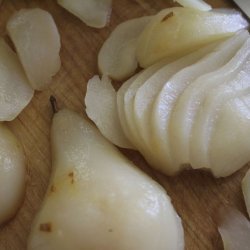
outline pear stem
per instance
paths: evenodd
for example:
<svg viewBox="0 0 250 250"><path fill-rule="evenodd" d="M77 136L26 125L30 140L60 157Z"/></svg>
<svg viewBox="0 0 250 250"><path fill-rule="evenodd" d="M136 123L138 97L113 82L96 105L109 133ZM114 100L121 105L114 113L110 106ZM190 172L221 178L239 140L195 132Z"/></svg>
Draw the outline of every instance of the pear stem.
<svg viewBox="0 0 250 250"><path fill-rule="evenodd" d="M55 114L56 113L59 111L57 104L57 102L56 98L52 95L50 97L50 101L53 113Z"/></svg>

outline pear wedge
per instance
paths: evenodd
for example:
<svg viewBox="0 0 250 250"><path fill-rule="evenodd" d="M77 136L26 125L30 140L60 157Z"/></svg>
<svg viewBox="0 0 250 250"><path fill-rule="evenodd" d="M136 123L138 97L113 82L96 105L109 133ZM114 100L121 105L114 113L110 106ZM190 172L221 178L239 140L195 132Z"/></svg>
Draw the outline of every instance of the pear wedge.
<svg viewBox="0 0 250 250"><path fill-rule="evenodd" d="M98 28L102 28L106 26L106 25L109 21L111 13L112 7L112 0L57 0L57 3L61 6L80 19L87 25L91 27Z"/></svg>
<svg viewBox="0 0 250 250"><path fill-rule="evenodd" d="M204 1L202 0L174 0L174 2L177 2L184 7L192 8L197 9L203 11L209 11L213 8L211 6Z"/></svg>
<svg viewBox="0 0 250 250"><path fill-rule="evenodd" d="M164 9L155 16L144 29L139 38L136 53L140 66L144 68L149 66L166 57L170 57L178 58L207 44L231 36L236 32L247 27L248 23L239 12L233 12L205 11L196 10L191 8L186 8L176 7L172 8Z"/></svg>
<svg viewBox="0 0 250 250"><path fill-rule="evenodd" d="M229 81L236 75L238 66L244 62L246 57L244 54L247 51L242 49L242 53L238 52L241 48L246 40L250 37L248 32L245 31L238 34L231 45L228 44L228 54L232 56L232 60L215 71L201 76L189 85L180 96L173 110L169 127L171 150L171 154L174 159L174 164L178 165L190 163L190 144L193 143L190 139L191 138L192 128L196 120L196 116L201 105L206 96L212 89ZM194 164L193 168L201 167L203 164ZM200 155L200 150L199 153L195 153Z"/></svg>
<svg viewBox="0 0 250 250"><path fill-rule="evenodd" d="M122 23L115 28L108 38L104 43L98 55L98 66L100 71L103 75L107 75L113 79L118 80L123 80L129 77L134 73L137 68L138 64L135 53L137 45L137 40L140 34L146 25L151 19L150 15L149 16L142 17L129 20Z"/></svg>
<svg viewBox="0 0 250 250"><path fill-rule="evenodd" d="M133 148L132 144L128 140L123 132L118 113L116 100L117 96L116 92L112 85L111 80L107 76L103 76L101 80L97 75L88 81L87 90L85 98L86 112L88 116L96 125L104 137L106 137L109 141L118 146L124 148Z"/></svg>
<svg viewBox="0 0 250 250"><path fill-rule="evenodd" d="M34 93L33 89L30 87L29 82L24 72L16 54L12 51L10 47L5 43L3 39L0 38L0 121L9 121L15 119L24 108L28 105L32 98Z"/></svg>
<svg viewBox="0 0 250 250"><path fill-rule="evenodd" d="M242 189L244 197L245 202L249 217L250 217L250 171L249 169L242 181Z"/></svg>
<svg viewBox="0 0 250 250"><path fill-rule="evenodd" d="M22 202L24 198L25 191L26 171L26 163L24 153L21 145L11 131L2 123L0 123L0 205L0 225L5 222L12 218L16 213Z"/></svg>
<svg viewBox="0 0 250 250"><path fill-rule="evenodd" d="M59 53L61 45L60 42L60 37L55 23L51 15L47 11L37 8L33 9L22 9L15 13L9 20L7 24L7 31L14 44L21 62L32 87L37 90L42 90L49 85L53 77L59 70L61 65Z"/></svg>
<svg viewBox="0 0 250 250"><path fill-rule="evenodd" d="M102 137L96 129L80 116L70 110L61 110L54 116L51 133L52 149L53 171L46 196L42 206L35 219L28 242L28 249L64 250L68 249L81 250L97 249L108 250L112 249L121 250L140 250L175 250L184 249L183 231L180 220L164 190L155 182L139 170L120 153L115 147Z"/></svg>

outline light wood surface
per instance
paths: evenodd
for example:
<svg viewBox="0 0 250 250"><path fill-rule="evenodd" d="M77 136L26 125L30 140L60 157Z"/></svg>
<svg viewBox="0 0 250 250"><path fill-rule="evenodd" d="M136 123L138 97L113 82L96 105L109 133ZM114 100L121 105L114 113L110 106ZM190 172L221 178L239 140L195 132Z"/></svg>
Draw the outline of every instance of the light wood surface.
<svg viewBox="0 0 250 250"><path fill-rule="evenodd" d="M42 202L47 186L50 175L51 163L49 134L52 115L48 97L52 94L56 96L60 106L65 106L84 114L84 99L87 80L97 72L97 54L103 42L114 28L118 24L128 19L144 15L153 14L163 8L171 6L172 1L168 0L114 0L111 22L106 28L98 30L88 27L78 19L57 5L56 1L48 0L5 0L0 8L0 35L6 37L6 31L5 26L8 19L15 11L24 8L39 7L49 11L53 16L60 32L62 45L61 53L62 65L60 72L55 76L49 89L43 92L37 92L28 107L20 114L18 118L8 124L23 144L27 158L27 186L25 199L17 215L8 223L0 228L0 250L21 250L26 249L26 243L32 221ZM177 211L182 218L185 232L186 250L223 249L221 240L218 233L215 219L219 208L230 205L235 207L246 214L240 183L247 167L227 178L221 179L215 179L208 173L200 171L186 171L175 177L167 177L151 169L137 151L121 150L135 163L164 186L170 196ZM225 0L206 0L214 7L229 7L233 5Z"/></svg>

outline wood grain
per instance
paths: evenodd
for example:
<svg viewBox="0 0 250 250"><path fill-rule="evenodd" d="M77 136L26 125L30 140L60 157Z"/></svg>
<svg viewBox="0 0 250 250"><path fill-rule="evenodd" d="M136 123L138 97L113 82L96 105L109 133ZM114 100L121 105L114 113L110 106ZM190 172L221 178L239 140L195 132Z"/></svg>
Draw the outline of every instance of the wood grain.
<svg viewBox="0 0 250 250"><path fill-rule="evenodd" d="M55 76L49 89L43 92L37 92L29 106L20 114L18 118L8 124L23 144L27 158L27 186L25 199L17 215L8 223L0 228L0 250L21 250L26 249L26 243L32 221L42 202L47 186L50 175L51 163L49 134L52 112L48 101L51 94L56 96L60 106L66 106L84 114L84 106L83 102L86 90L87 80L97 72L96 60L98 52L103 42L114 28L118 24L128 19L144 15L153 14L163 8L171 6L171 0L114 0L112 16L109 26L99 30L88 27L78 19L57 5L56 1L46 0L5 0L0 8L0 35L6 36L5 26L8 19L15 11L24 8L39 7L49 11L53 16L60 32L62 44L61 54L62 64L60 72ZM177 211L182 218L185 231L186 250L203 250L222 249L222 243L216 228L215 216L220 207L231 205L246 214L240 184L247 167L227 178L215 179L208 173L201 171L186 171L175 177L167 177L151 169L144 160L137 152L126 150L121 151L132 160L141 168L164 186L170 196ZM213 7L230 7L231 3L225 0L209 0Z"/></svg>

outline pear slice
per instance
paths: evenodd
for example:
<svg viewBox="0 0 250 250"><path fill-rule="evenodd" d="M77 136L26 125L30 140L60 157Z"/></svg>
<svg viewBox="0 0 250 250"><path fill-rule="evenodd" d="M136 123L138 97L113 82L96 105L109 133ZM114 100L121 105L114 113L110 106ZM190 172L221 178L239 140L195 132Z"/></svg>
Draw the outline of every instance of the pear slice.
<svg viewBox="0 0 250 250"><path fill-rule="evenodd" d="M130 115L130 111L128 107L133 111L133 107L131 103L129 107L127 103L129 103L132 98L133 100L133 95L136 91L130 90L135 87L135 89L137 85L143 84L144 80L146 79L163 65L164 64L158 64L160 65L155 65L153 66L148 69L136 74L136 75L127 80L120 88L117 93L117 101L119 118L120 118L123 130L127 137L133 144L135 148L139 149L140 147L140 138L136 136L139 134L137 133L135 125L133 123L133 112L131 112L131 118Z"/></svg>
<svg viewBox="0 0 250 250"><path fill-rule="evenodd" d="M138 64L135 54L137 43L137 39L139 35L142 31L146 25L152 18L148 16L138 18L129 20L118 25L104 43L98 55L98 66L100 71L103 75L107 75L112 78L118 80L123 80L129 77L134 73L137 68Z"/></svg>
<svg viewBox="0 0 250 250"><path fill-rule="evenodd" d="M248 170L247 174L245 176L242 181L242 189L243 193L246 206L248 213L249 217L250 215L250 170Z"/></svg>
<svg viewBox="0 0 250 250"><path fill-rule="evenodd" d="M37 8L33 9L22 9L15 13L9 20L7 24L7 31L14 44L21 62L32 87L37 90L42 90L48 86L53 76L59 71L61 63L59 53L61 45L60 42L60 37L55 23L51 15L47 11Z"/></svg>
<svg viewBox="0 0 250 250"><path fill-rule="evenodd" d="M80 116L70 110L61 110L54 116L51 133L52 139L52 156L53 162L52 175L44 202L34 221L28 243L28 250L38 249L56 250L77 249L97 249L108 250L112 249L121 250L127 249L134 250L142 249L147 250L159 250L163 249L170 250L180 250L184 249L183 231L181 222L164 190L155 182L138 169L121 154L115 147L102 137L96 129Z"/></svg>
<svg viewBox="0 0 250 250"><path fill-rule="evenodd" d="M117 97L116 92L111 83L111 80L107 76L103 76L101 80L97 75L92 78L88 81L86 96L85 95L86 112L88 116L96 125L100 131L103 135L105 137L114 144L120 147L125 148L134 148L128 140L123 132L118 114L116 101Z"/></svg>
<svg viewBox="0 0 250 250"><path fill-rule="evenodd" d="M124 105L124 95L129 86L131 85L134 80L138 77L139 73L138 73L126 81L119 89L117 93L117 107L118 115L122 129L125 135L133 145L133 148L135 148L135 146L133 142L134 141L129 127L127 118L125 114Z"/></svg>
<svg viewBox="0 0 250 250"><path fill-rule="evenodd" d="M10 47L6 44L2 38L0 38L0 121L9 121L15 119L18 115L28 104L31 100L34 93L33 89L29 85L28 81L16 54L12 51Z"/></svg>
<svg viewBox="0 0 250 250"><path fill-rule="evenodd" d="M0 186L0 225L10 219L15 215L23 200L25 192L26 168L26 163L24 153L20 144L17 139L9 129L2 123L0 123Z"/></svg>
<svg viewBox="0 0 250 250"><path fill-rule="evenodd" d="M250 142L246 136L249 131L250 133L250 108L247 106L250 106L250 85L246 91L246 96L240 96L228 102L221 108L217 118L212 125L211 132L209 131L211 135L209 141L209 149L208 153L209 163L211 167L211 170L216 177L225 177L233 173L238 170L250 161L249 153L250 147ZM248 80L250 83L250 76L248 76ZM236 93L239 91L234 89ZM222 98L224 101L225 99L223 96Z"/></svg>
<svg viewBox="0 0 250 250"><path fill-rule="evenodd" d="M175 0L173 1L177 2L184 7L192 8L197 9L203 11L209 11L213 8L211 6L204 1L202 0Z"/></svg>
<svg viewBox="0 0 250 250"><path fill-rule="evenodd" d="M224 115L225 115L225 119L230 119L225 110L221 110L224 104L229 100L235 98L243 94L247 94L250 88L250 74L248 73L250 69L250 40L249 38L236 55L220 72L214 72L214 78L210 79L214 82L218 81L222 83L208 92L198 111L192 130L190 141L190 163L195 168L211 168L211 169L215 176L226 176L233 173L241 167L241 161L237 161L237 149L231 155L229 147L234 145L231 143L227 144L233 135L230 131L231 128L235 133L239 133L234 128L234 121L237 111L231 113L232 116L229 124L224 123L225 127L221 127ZM219 130L216 124L218 119L221 120L219 128L224 132L221 135L214 131ZM219 136L215 139L215 143L212 142L214 137L213 132ZM243 157L243 151L241 160L244 162L245 158ZM239 115L239 117L244 116L244 114ZM225 144L223 148L221 148L222 144ZM215 148L217 148L218 152L215 152ZM209 153L210 149L213 151ZM240 149L244 151L243 148ZM229 151L227 155L227 150Z"/></svg>
<svg viewBox="0 0 250 250"><path fill-rule="evenodd" d="M109 21L111 13L112 5L112 0L57 0L57 3L61 6L80 19L87 25L91 27L98 28L102 28L106 26L106 25Z"/></svg>
<svg viewBox="0 0 250 250"><path fill-rule="evenodd" d="M138 44L136 54L140 65L144 68L156 62L165 57L173 57L175 58L180 57L195 50L204 45L232 35L237 31L245 28L248 26L248 22L243 18L239 12L226 13L215 11L201 11L190 8L175 7L163 10L156 15L149 23L141 34L138 40Z"/></svg>
<svg viewBox="0 0 250 250"><path fill-rule="evenodd" d="M249 234L250 236L250 222L242 213L235 209L230 208L223 212L222 218L220 218L220 224L218 228L220 234L223 241L224 249L227 250L247 250L249 249L250 241Z"/></svg>
<svg viewBox="0 0 250 250"><path fill-rule="evenodd" d="M171 63L168 63L161 68L152 75L137 89L134 100L134 110L135 124L137 128L138 134L140 134L144 144L146 144L149 149L152 145L151 132L151 121L152 107L155 99L157 95L163 86L168 80L169 78L180 70L194 63L203 57L214 49L218 45L217 43L208 46L186 56L178 60Z"/></svg>
<svg viewBox="0 0 250 250"><path fill-rule="evenodd" d="M179 97L173 111L169 127L170 140L170 144L171 154L174 159L174 163L178 166L182 164L186 164L190 162L190 143L192 143L190 140L193 125L196 119L196 116L202 102L206 96L209 91L219 85L231 80L234 76L237 71L237 67L240 62L242 63L246 57L244 54L247 51L242 48L242 53L239 51L236 56L234 54L241 48L244 43L249 37L249 33L246 31L240 33L233 39L231 44L227 44L228 56L234 57L227 64L215 71L204 75L200 77L190 84ZM200 166L195 164L194 167L196 168Z"/></svg>
<svg viewBox="0 0 250 250"><path fill-rule="evenodd" d="M230 60L233 55L227 51L236 43L233 41L237 40L237 36L234 36L221 44L213 51L196 63L190 66L185 68L180 71L167 81L158 95L155 101L154 106L152 113L152 125L153 127L152 132L152 136L154 140L153 146L154 150L158 153L161 158L167 157L170 164L169 166L165 166L165 173L169 174L173 174L180 170L182 166L176 166L173 161L171 153L170 144L170 135L169 130L170 118L172 114L173 109L176 104L179 97L183 92L185 88L199 77L210 72L214 71L223 65Z"/></svg>

